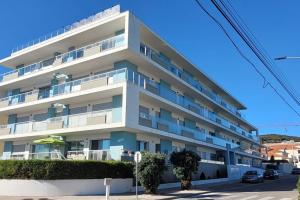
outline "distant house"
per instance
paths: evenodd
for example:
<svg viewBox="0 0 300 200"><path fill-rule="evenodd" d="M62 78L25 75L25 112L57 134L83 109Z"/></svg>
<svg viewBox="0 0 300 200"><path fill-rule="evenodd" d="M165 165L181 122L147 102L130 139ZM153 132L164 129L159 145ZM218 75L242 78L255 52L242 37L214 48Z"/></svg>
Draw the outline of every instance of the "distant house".
<svg viewBox="0 0 300 200"><path fill-rule="evenodd" d="M279 143L268 143L264 144L267 148L267 154L269 159L273 158L274 156L274 160L286 160L290 163L292 163L297 166L300 167L300 162L299 164L300 156L300 142L286 141Z"/></svg>

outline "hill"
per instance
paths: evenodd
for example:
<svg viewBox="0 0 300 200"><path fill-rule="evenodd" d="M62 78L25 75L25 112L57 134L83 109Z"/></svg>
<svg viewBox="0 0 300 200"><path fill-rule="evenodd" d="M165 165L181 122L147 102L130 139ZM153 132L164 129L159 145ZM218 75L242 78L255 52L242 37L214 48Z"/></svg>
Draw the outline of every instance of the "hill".
<svg viewBox="0 0 300 200"><path fill-rule="evenodd" d="M278 134L267 134L265 135L260 135L260 136L262 143L278 143L284 141L294 140L296 142L300 142L300 137L295 136L291 136Z"/></svg>

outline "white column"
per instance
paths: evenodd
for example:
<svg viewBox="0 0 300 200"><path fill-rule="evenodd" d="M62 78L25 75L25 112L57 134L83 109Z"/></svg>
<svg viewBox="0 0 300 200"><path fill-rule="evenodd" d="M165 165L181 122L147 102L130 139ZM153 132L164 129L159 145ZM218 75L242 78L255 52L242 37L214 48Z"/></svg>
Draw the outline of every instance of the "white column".
<svg viewBox="0 0 300 200"><path fill-rule="evenodd" d="M24 159L27 160L29 159L30 148L30 144L28 142L25 147L24 155Z"/></svg>
<svg viewBox="0 0 300 200"><path fill-rule="evenodd" d="M90 159L89 158L90 143L90 141L87 137L84 143L84 147L83 150L86 160Z"/></svg>
<svg viewBox="0 0 300 200"><path fill-rule="evenodd" d="M29 133L33 131L33 115L30 115L29 120L29 121L28 128L29 126L28 131Z"/></svg>

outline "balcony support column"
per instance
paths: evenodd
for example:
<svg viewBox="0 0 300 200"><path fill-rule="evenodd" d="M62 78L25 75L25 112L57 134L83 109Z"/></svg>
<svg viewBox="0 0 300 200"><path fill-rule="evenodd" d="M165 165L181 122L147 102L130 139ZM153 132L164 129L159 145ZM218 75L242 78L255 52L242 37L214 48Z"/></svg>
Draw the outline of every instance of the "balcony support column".
<svg viewBox="0 0 300 200"><path fill-rule="evenodd" d="M89 156L90 144L90 140L88 139L86 139L84 143L84 148L83 149L84 155L86 160L89 160Z"/></svg>
<svg viewBox="0 0 300 200"><path fill-rule="evenodd" d="M26 142L24 154L24 159L27 160L29 159L30 149L30 145L31 144L27 143Z"/></svg>

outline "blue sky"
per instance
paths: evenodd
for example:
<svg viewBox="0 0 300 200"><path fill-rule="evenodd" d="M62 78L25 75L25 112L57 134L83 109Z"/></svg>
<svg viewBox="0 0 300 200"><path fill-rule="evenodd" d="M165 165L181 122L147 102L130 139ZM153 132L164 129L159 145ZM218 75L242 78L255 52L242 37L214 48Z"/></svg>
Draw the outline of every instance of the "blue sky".
<svg viewBox="0 0 300 200"><path fill-rule="evenodd" d="M243 112L248 120L260 128L260 133L281 133L300 136L299 117L285 105L282 101L269 87L263 88L263 81L250 66L247 62L242 59L222 32L197 6L193 0L186 1L174 0L153 0L149 1L133 0L112 1L104 0L53 0L49 1L29 0L24 1L16 0L2 0L0 4L1 11L0 16L0 59L10 54L12 48L44 35L59 28L91 15L116 4L121 4L121 9L131 11L146 24L222 86L246 105L249 109ZM300 1L292 0L288 1L258 0L229 0L236 10L272 57L284 55L295 56L300 56L300 29L298 25L300 17ZM276 62L278 67L296 91L300 92L300 85L298 79L300 72L300 60L288 60ZM300 109L277 84L275 80L264 70L261 64L235 35L231 32L239 45L250 59L264 72L268 80L274 84L293 106L300 112ZM212 13L217 14L208 0L202 0ZM0 73L7 70L0 67ZM216 16L225 23L221 16Z"/></svg>

